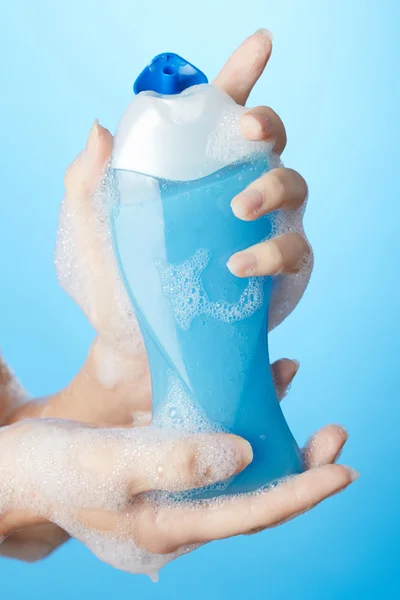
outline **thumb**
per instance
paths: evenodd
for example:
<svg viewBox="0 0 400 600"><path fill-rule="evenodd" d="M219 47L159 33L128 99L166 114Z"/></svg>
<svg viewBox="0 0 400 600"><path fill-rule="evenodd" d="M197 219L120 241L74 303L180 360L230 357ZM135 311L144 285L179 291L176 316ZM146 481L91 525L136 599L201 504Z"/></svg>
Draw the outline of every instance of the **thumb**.
<svg viewBox="0 0 400 600"><path fill-rule="evenodd" d="M130 307L129 300L123 287L111 245L106 202L106 194L103 194L101 186L105 179L108 162L112 152L113 138L109 131L95 121L88 136L86 147L70 166L65 174L65 185L66 193L61 207L55 257L56 269L59 282L64 289L85 313L95 330L106 340L124 339L126 327L131 327ZM129 316L124 319L121 315L122 310Z"/></svg>
<svg viewBox="0 0 400 600"><path fill-rule="evenodd" d="M143 437L142 443L148 438L146 452L141 452L141 458L137 461L132 461L132 473L130 489L130 494L137 494L146 491L156 490L171 491L182 491L207 486L224 480L241 471L252 461L253 453L250 444L244 439L234 435L226 434L202 434L171 438L171 431L167 432L151 427L135 431L136 444L139 437ZM127 436L126 441L133 447Z"/></svg>
<svg viewBox="0 0 400 600"><path fill-rule="evenodd" d="M97 118L93 124L90 131L85 148L76 158L67 169L64 180L67 196L70 202L78 207L89 203L91 196L95 190L101 179L106 164L111 156L113 144L113 138L110 132L99 124Z"/></svg>

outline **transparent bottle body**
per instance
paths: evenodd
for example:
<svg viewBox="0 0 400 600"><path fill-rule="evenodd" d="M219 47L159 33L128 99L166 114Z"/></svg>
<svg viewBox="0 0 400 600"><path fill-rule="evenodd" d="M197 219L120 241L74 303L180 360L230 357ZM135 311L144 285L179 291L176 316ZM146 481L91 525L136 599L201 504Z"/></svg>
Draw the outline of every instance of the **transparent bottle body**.
<svg viewBox="0 0 400 600"><path fill-rule="evenodd" d="M190 431L228 431L244 437L252 444L255 459L246 469L223 486L210 488L193 494L202 497L252 491L286 476L301 472L302 462L300 451L281 412L271 374L268 349L268 310L272 281L270 277L240 279L231 274L226 265L231 255L270 236L273 225L273 214L251 222L241 221L234 216L230 206L232 198L268 169L267 157L261 154L237 162L201 179L186 181L159 179L116 168L113 173L117 201L112 216L113 243L122 276L141 329L149 359L152 385L153 420L156 425Z"/></svg>

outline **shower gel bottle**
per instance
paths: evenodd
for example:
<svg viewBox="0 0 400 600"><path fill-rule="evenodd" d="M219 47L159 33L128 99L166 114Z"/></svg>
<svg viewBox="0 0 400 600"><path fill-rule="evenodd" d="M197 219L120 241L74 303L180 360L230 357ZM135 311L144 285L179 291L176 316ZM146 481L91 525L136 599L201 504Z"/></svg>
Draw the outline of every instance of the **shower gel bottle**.
<svg viewBox="0 0 400 600"><path fill-rule="evenodd" d="M217 430L232 432L247 439L252 445L255 459L245 470L222 486L202 490L196 494L201 497L252 491L279 479L302 471L301 454L280 409L270 370L267 338L269 300L272 283L271 277L240 279L231 274L226 265L231 255L267 238L273 232L273 214L251 222L244 222L235 217L230 206L232 198L272 167L270 149L265 143L248 142L240 136L238 122L243 110L227 94L210 84L203 73L175 54L161 54L137 78L134 88L136 94L119 124L115 138L111 170L116 199L111 221L114 248L121 274L142 332L150 364L154 423L160 426L182 429L189 432Z"/></svg>

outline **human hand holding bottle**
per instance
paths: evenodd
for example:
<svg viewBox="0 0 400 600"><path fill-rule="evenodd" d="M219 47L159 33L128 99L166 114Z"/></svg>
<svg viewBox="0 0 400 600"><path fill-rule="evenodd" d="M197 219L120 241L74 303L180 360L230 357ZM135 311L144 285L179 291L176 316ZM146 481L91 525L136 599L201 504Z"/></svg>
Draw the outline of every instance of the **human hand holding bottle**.
<svg viewBox="0 0 400 600"><path fill-rule="evenodd" d="M333 464L347 437L343 429L332 426L324 428L309 442L304 454L308 470L263 493L226 498L197 504L181 502L171 504L170 499L148 494L155 491L177 492L215 483L239 472L251 462L252 454L249 444L240 438L225 434L206 434L190 435L158 429L154 427L98 429L63 420L32 419L0 429L0 479L2 483L0 497L0 538L9 536L24 527L43 527L49 522L54 523L85 544L101 559L115 567L133 573L144 573L154 576L163 565L203 543L245 533L252 533L280 524L312 508L322 500L345 488L358 475L350 468Z"/></svg>
<svg viewBox="0 0 400 600"><path fill-rule="evenodd" d="M123 351L115 350L115 342L123 340L126 332L118 326L121 306L115 304L115 289L120 283L101 240L96 238L96 228L91 217L90 199L112 150L112 136L96 123L93 128L85 151L71 167L66 177L67 196L64 204L72 211L77 234L79 259L83 270L92 286L89 305L84 308L100 336L93 345L84 368L67 389L41 403L25 405L14 413L12 420L36 415L75 419L101 426L121 426L144 425L150 419L151 399L146 357L139 343L130 346L133 337L130 332ZM232 203L233 212L242 218L255 218L263 213L281 207L291 210L302 205L308 191L302 177L288 169L277 169L253 184L251 188L261 190L263 205L255 210L254 204L257 194L243 195ZM257 33L245 42L228 62L215 82L240 102L244 102L267 62L271 48L268 38L263 33ZM257 274L270 274L296 271L309 253L309 246L300 233L292 232L274 241L264 243L253 250L257 263ZM281 121L270 109L260 108L252 110L242 118L242 132L250 139L275 140L275 150L280 153L284 147L286 139ZM214 530L221 537L274 524L304 510L304 504L282 502L282 510L286 504L286 511L272 516L261 511L252 526L244 519L241 530L231 508L226 512L226 518L218 517L226 526L223 531ZM351 482L351 474L339 467L331 467L335 475L327 488L324 472L307 473L301 476L300 485L310 486L308 507ZM329 427L319 434L312 446L307 465L332 463L347 437L341 428ZM273 366L280 396L297 370L297 365L284 359ZM104 365L104 355L110 349L119 377L107 380L100 373L99 366ZM240 269L243 262L234 257L228 266L240 276L246 273ZM278 489L289 499L293 494L283 486ZM186 539L196 541L196 536L189 531ZM244 499L243 510L249 510L248 499ZM303 290L299 288L296 293L300 296ZM100 519L94 527L101 527ZM281 312L275 322L283 317Z"/></svg>
<svg viewBox="0 0 400 600"><path fill-rule="evenodd" d="M66 191L62 211L62 229L57 252L59 277L62 285L84 311L98 334L81 371L66 389L50 398L32 412L32 404L27 413L75 419L98 425L116 425L147 424L151 417L151 392L147 358L138 328L112 252L99 231L93 197L112 153L113 139L110 132L95 122L91 130L85 149L70 166L65 177ZM255 262L251 268L254 275L278 275L271 304L269 323L271 328L277 325L298 302L308 281L312 264L312 252L303 234L301 216L307 194L307 186L302 176L290 169L276 168L259 179L232 201L232 211L241 219L252 220L280 208L287 215L289 231L232 257L227 266L239 277L248 276L245 260ZM213 82L233 97L236 102L244 104L269 60L272 47L270 37L262 30L246 40L234 53ZM241 131L248 140L273 142L275 152L280 155L286 146L286 133L280 118L268 106L248 110L241 119ZM271 365L278 396L283 397L298 368L298 361L283 359ZM65 263L66 254L75 280L66 274ZM24 407L14 416L19 419L28 409ZM81 402L83 393L87 401Z"/></svg>

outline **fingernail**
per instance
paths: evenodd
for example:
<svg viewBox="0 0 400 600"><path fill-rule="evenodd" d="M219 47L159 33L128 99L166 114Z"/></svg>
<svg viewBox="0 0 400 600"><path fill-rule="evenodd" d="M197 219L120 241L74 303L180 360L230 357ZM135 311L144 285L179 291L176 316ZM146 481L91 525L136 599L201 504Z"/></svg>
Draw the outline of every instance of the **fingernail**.
<svg viewBox="0 0 400 600"><path fill-rule="evenodd" d="M240 124L241 134L247 139L251 141L256 141L261 139L265 140L272 131L272 122L265 114L259 113L255 114L255 113L250 112L245 114L241 117Z"/></svg>
<svg viewBox="0 0 400 600"><path fill-rule="evenodd" d="M199 473L208 477L206 484L218 481L222 481L243 470L253 459L253 451L251 445L244 439L233 434L217 434L215 435L206 435L207 439L202 440L199 447L200 452L197 453L197 460Z"/></svg>
<svg viewBox="0 0 400 600"><path fill-rule="evenodd" d="M98 119L95 119L91 128L87 141L86 148L89 153L95 151L98 145L99 134L100 132L100 128Z"/></svg>
<svg viewBox="0 0 400 600"><path fill-rule="evenodd" d="M254 275L256 270L257 262L256 258L254 254L250 252L242 252L232 256L229 260L227 264L228 268L232 274L241 277L248 277Z"/></svg>
<svg viewBox="0 0 400 600"><path fill-rule="evenodd" d="M232 210L236 217L243 219L251 217L257 217L264 204L264 195L258 190L253 188L244 191L234 198L231 203Z"/></svg>
<svg viewBox="0 0 400 600"><path fill-rule="evenodd" d="M280 400L282 400L287 397L290 392L292 388L292 384L293 382L292 379L288 385L287 385L283 391L283 393L281 393Z"/></svg>
<svg viewBox="0 0 400 600"><path fill-rule="evenodd" d="M345 467L347 470L350 476L351 482L353 482L357 480L359 478L360 474L357 470L351 467Z"/></svg>
<svg viewBox="0 0 400 600"><path fill-rule="evenodd" d="M348 437L348 432L346 428L341 425L335 425L336 428L344 434L347 439Z"/></svg>
<svg viewBox="0 0 400 600"><path fill-rule="evenodd" d="M294 364L296 368L295 374L297 373L300 367L300 362L296 359L292 359L292 361Z"/></svg>
<svg viewBox="0 0 400 600"><path fill-rule="evenodd" d="M149 412L143 412L137 411L132 414L132 425L135 426L144 426L150 424L152 418L152 414Z"/></svg>
<svg viewBox="0 0 400 600"><path fill-rule="evenodd" d="M269 29L265 28L261 28L257 30L256 30L254 35L259 34L263 35L272 41L274 37L272 32Z"/></svg>
<svg viewBox="0 0 400 600"><path fill-rule="evenodd" d="M241 460L242 464L246 466L252 462L254 456L253 453L252 447L248 441L243 438L239 437L237 437L237 443L240 453Z"/></svg>
<svg viewBox="0 0 400 600"><path fill-rule="evenodd" d="M346 429L343 426L339 425L334 425L334 428L343 435L343 439L342 446L336 455L333 462L337 462L340 458L342 454L344 446L347 441L348 437L348 433Z"/></svg>

